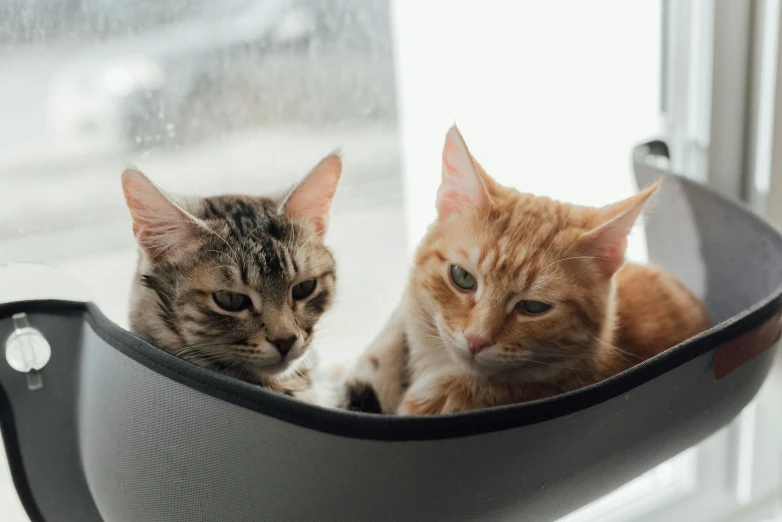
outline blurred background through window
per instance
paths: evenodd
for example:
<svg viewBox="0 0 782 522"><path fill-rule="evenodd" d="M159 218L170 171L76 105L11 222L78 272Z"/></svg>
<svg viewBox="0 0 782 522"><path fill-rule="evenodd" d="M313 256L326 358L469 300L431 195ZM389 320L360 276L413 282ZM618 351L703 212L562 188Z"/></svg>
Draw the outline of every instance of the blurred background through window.
<svg viewBox="0 0 782 522"><path fill-rule="evenodd" d="M164 189L175 193L205 195L228 193L264 194L288 188L334 147L342 150L346 166L334 205L327 243L335 250L340 280L336 306L324 320L317 344L334 361L349 361L368 343L386 319L404 287L410 253L432 218L443 133L455 119L486 169L500 181L523 190L586 204L605 204L635 191L629 159L632 145L664 134L687 161L677 163L688 174L711 183L705 172L713 110L722 101L710 98L721 64L715 45L731 34L729 50L769 46L776 60L777 2L770 0L587 0L425 0L0 0L0 264L32 262L55 266L86 282L103 313L126 327L130 279L136 264L135 245L118 178L127 164L134 164ZM782 484L778 476L762 475L766 489L733 485L737 467L751 474L765 442L735 426L578 512L567 520L742 520ZM0 461L0 520L11 522L27 520ZM758 44L741 24L760 27L769 16L774 21ZM643 230L632 237L632 257L644 260ZM749 450L738 447L741 432ZM736 107L731 98L721 105Z"/></svg>

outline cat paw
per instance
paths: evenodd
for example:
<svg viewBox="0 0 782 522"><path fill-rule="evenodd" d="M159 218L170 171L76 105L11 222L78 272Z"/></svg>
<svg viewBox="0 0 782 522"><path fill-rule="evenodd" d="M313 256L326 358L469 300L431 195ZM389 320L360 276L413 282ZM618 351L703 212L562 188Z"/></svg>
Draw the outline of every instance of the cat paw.
<svg viewBox="0 0 782 522"><path fill-rule="evenodd" d="M383 414L383 412L377 394L372 386L364 382L355 381L347 383L346 387L347 391L347 400L346 409L352 411L357 411L367 413Z"/></svg>

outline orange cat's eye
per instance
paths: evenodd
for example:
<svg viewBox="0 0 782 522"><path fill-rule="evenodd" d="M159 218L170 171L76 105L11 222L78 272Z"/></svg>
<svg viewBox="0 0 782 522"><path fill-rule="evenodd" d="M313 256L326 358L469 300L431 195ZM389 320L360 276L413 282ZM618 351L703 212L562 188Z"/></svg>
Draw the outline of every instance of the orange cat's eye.
<svg viewBox="0 0 782 522"><path fill-rule="evenodd" d="M455 286L463 290L472 291L477 287L477 283L474 277L464 269L456 265L452 265L450 268L450 277Z"/></svg>
<svg viewBox="0 0 782 522"><path fill-rule="evenodd" d="M522 300L517 305L517 310L526 315L539 315L544 313L550 310L553 306L546 303L530 300Z"/></svg>

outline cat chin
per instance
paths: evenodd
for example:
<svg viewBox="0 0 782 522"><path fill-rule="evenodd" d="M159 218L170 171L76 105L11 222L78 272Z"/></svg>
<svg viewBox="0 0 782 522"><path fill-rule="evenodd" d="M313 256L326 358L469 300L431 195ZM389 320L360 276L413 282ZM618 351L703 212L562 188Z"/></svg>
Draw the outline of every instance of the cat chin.
<svg viewBox="0 0 782 522"><path fill-rule="evenodd" d="M260 366L256 368L256 373L261 376L268 379L280 377L284 377L295 372L297 367L301 364L306 364L305 361L309 352L306 351L293 357L294 358L289 357L272 365Z"/></svg>
<svg viewBox="0 0 782 522"><path fill-rule="evenodd" d="M271 365L259 366L254 368L257 374L266 378L278 377L290 372L292 372L295 365L299 360L299 358L292 360L286 360L275 363Z"/></svg>
<svg viewBox="0 0 782 522"><path fill-rule="evenodd" d="M520 366L489 360L481 360L481 357L472 357L469 353L456 349L448 349L455 360L471 374L477 376L493 378L515 378L516 374L525 371L524 365Z"/></svg>
<svg viewBox="0 0 782 522"><path fill-rule="evenodd" d="M468 352L466 352L457 348L448 347L447 349L460 366L464 368L469 372L474 375L486 376L492 374L491 368L475 358Z"/></svg>
<svg viewBox="0 0 782 522"><path fill-rule="evenodd" d="M291 363L285 361L280 363L276 363L272 365L263 366L259 366L255 368L255 372L260 375L266 377L271 377L280 375L286 372L292 366Z"/></svg>

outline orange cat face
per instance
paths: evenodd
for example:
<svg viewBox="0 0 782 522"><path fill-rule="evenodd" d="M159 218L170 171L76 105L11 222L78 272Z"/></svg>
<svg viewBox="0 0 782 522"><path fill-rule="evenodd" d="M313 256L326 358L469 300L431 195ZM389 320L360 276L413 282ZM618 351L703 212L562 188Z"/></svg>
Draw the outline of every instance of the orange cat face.
<svg viewBox="0 0 782 522"><path fill-rule="evenodd" d="M627 234L657 185L623 202L600 209L575 206L523 193L501 186L489 177L473 159L457 130L453 127L446 138L443 160L443 181L438 194L438 217L418 249L410 287L411 301L417 309L416 327L471 370L490 375L524 372L541 379L563 367L589 367L593 348L603 328L613 328L606 320L612 301L612 276L623 263Z"/></svg>

